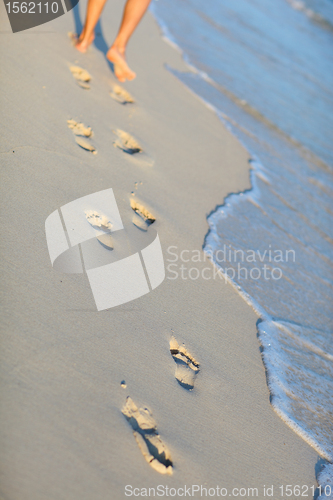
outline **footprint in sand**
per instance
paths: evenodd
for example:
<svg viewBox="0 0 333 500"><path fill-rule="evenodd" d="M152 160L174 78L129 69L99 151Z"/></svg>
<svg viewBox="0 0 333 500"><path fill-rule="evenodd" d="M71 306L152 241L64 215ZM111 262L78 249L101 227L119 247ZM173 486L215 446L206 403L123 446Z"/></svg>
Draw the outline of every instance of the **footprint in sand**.
<svg viewBox="0 0 333 500"><path fill-rule="evenodd" d="M133 98L128 91L127 91L120 86L119 85L115 85L110 93L110 95L113 99L122 104L134 103L135 102Z"/></svg>
<svg viewBox="0 0 333 500"><path fill-rule="evenodd" d="M105 232L101 234L96 234L97 240L105 247L110 250L113 250L113 243L111 233L112 224L106 216L97 212L97 211L90 210L85 212L86 218L90 225L97 230Z"/></svg>
<svg viewBox="0 0 333 500"><path fill-rule="evenodd" d="M78 145L82 148L93 153L93 154L97 154L97 152L93 145L85 138L92 138L93 134L91 127L86 127L83 123L77 122L72 119L67 120L68 127L70 128L75 136L75 140Z"/></svg>
<svg viewBox="0 0 333 500"><path fill-rule="evenodd" d="M70 31L67 34L69 38L72 43L73 46L75 46L78 41L78 36L77 34Z"/></svg>
<svg viewBox="0 0 333 500"><path fill-rule="evenodd" d="M93 132L91 128L92 127L87 127L82 123L74 121L76 120L71 119L67 121L68 127L72 130L74 134L80 136L91 137L93 136Z"/></svg>
<svg viewBox="0 0 333 500"><path fill-rule="evenodd" d="M91 80L91 75L84 69L78 66L73 65L69 68L78 85L82 88L85 89L90 89L90 86L88 82Z"/></svg>
<svg viewBox="0 0 333 500"><path fill-rule="evenodd" d="M144 206L135 201L136 200L131 199L130 204L132 209L135 213L132 219L133 224L140 229L144 231L147 231L150 225L154 223L156 219L155 218Z"/></svg>
<svg viewBox="0 0 333 500"><path fill-rule="evenodd" d="M184 388L191 391L194 387L196 377L199 372L199 364L194 358L186 349L184 345L180 346L177 341L173 336L170 342L170 352L176 364L175 378L180 385Z"/></svg>
<svg viewBox="0 0 333 500"><path fill-rule="evenodd" d="M114 132L116 136L117 134L118 139L113 143L115 147L117 147L126 153L131 155L142 152L142 148L141 147L138 143L131 135L126 132L119 129L118 129Z"/></svg>
<svg viewBox="0 0 333 500"><path fill-rule="evenodd" d="M162 441L157 431L157 426L155 421L152 416L151 412L146 408L138 408L130 397L128 397L122 411L122 412L133 429L133 434L141 452L145 459L153 469L162 474L172 475L173 471L173 465L169 451L165 444Z"/></svg>

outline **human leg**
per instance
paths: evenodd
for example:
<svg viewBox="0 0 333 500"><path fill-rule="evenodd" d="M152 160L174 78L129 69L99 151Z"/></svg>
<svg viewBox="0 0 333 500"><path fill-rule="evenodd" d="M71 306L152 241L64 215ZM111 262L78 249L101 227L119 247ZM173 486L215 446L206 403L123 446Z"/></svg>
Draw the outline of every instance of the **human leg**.
<svg viewBox="0 0 333 500"><path fill-rule="evenodd" d="M120 81L123 82L127 79L132 80L136 75L129 67L126 61L125 54L127 44L132 34L142 18L148 7L151 0L127 0L124 10L122 21L118 33L114 42L107 54L107 58L114 64L114 68L115 74Z"/></svg>
<svg viewBox="0 0 333 500"><path fill-rule="evenodd" d="M106 0L88 0L87 10L85 23L82 32L79 37L76 44L76 48L81 52L85 52L94 39L94 30L97 23L104 7Z"/></svg>

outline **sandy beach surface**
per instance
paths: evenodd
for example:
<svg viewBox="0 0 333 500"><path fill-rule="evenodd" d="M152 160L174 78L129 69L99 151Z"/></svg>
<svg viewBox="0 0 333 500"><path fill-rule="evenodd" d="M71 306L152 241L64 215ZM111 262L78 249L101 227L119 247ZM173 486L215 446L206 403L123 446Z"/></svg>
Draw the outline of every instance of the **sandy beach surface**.
<svg viewBox="0 0 333 500"><path fill-rule="evenodd" d="M212 263L203 261L202 247L208 228L206 217L230 193L249 188L249 154L208 108L170 73L165 66L189 71L178 52L164 41L150 12L146 16L131 41L128 52L129 62L137 74L136 80L125 86L136 102L124 106L109 96L116 82L104 55L117 30L123 3L117 0L106 5L96 42L85 55L76 52L66 33L80 30L86 3L80 2L80 8L38 28L13 35L1 3L2 131L1 135L2 193L2 298L0 467L1 471L0 498L8 500L115 500L126 498L125 487L154 488L162 484L174 489L197 484L206 488L240 488L258 488L258 498L267 498L263 489L274 485L274 499L282 498L280 485L316 486L315 467L321 461L316 452L280 420L271 407L257 336L257 316L232 287L217 275L214 280ZM44 230L45 220L53 211L78 198L112 187L123 219L130 224L133 216L131 200L145 207L156 219L153 226L160 236L166 267L170 256L167 248L201 252L202 260L195 264L201 276L197 279L172 279L167 269L165 281L151 293L114 308L97 312L86 274L58 274L51 266ZM121 412L129 395L138 408L148 408L156 423L160 442L169 449L173 474L162 474L147 463L129 422ZM177 358L171 354L169 343L173 336L199 365L192 391L181 386L176 379ZM66 121L71 119L91 127L94 135L86 140L98 151L95 155L79 146ZM132 134L144 151L132 156L114 146L116 129ZM85 69L91 74L90 89L79 87L69 68L73 64ZM209 267L210 279L202 278L202 269ZM141 413L142 418L151 419L147 411Z"/></svg>

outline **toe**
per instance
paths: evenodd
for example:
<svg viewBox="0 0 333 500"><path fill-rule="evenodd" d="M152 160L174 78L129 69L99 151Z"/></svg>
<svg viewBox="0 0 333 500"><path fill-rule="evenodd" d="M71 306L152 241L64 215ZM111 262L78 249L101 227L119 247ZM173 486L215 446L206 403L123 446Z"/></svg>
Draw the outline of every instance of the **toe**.
<svg viewBox="0 0 333 500"><path fill-rule="evenodd" d="M115 75L120 82L124 83L126 80L125 75L124 77L123 73L118 73L120 72L115 71Z"/></svg>

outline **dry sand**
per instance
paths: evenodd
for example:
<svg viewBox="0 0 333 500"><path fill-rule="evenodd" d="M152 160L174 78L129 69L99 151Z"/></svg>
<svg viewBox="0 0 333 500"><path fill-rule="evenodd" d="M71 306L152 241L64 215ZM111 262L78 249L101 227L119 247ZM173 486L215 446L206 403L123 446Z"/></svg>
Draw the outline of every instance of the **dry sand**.
<svg viewBox="0 0 333 500"><path fill-rule="evenodd" d="M258 487L258 498L263 498L263 485L274 486L276 499L279 485L315 485L316 452L282 422L271 408L256 333L257 316L234 289L221 279L165 280L155 291L114 309L97 312L86 276L57 273L50 265L44 230L47 215L74 199L112 187L125 221L132 221L131 199L155 216L154 228L158 231L166 259L168 246L201 250L208 227L205 216L229 194L249 187L249 155L212 112L167 71L165 65L187 71L179 53L162 40L153 17L148 13L131 42L128 51L129 62L137 73L137 79L126 86L136 103L122 105L110 96L116 83L103 53L116 32L123 2L109 2L102 18L102 32L86 55L79 54L71 45L66 32L77 30L72 12L34 30L12 34L1 3L2 132L1 137L2 189L2 284L3 297L1 367L1 498L8 500L116 500L125 498L124 486L155 487L159 484L177 487L195 484L212 487ZM173 474L164 475L150 467L142 454L148 439L140 425L134 440L132 427L121 411L128 395L141 411L143 426L152 425L153 438L159 439L172 458ZM195 389L188 391L175 380L183 377L176 356L197 361L200 370L190 377ZM131 134L144 151L131 156L115 145L117 129ZM83 139L97 154L77 144L68 119L92 128L93 135ZM69 68L75 64L92 75L87 88L78 86ZM169 344L173 336L188 351L171 353ZM80 5L81 21L86 6L83 1ZM200 263L199 269L212 265Z"/></svg>

